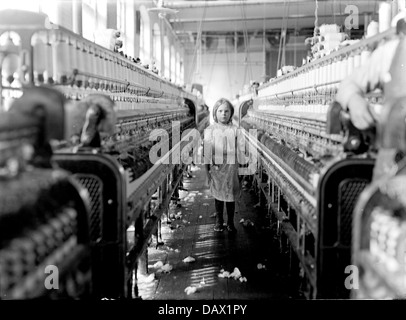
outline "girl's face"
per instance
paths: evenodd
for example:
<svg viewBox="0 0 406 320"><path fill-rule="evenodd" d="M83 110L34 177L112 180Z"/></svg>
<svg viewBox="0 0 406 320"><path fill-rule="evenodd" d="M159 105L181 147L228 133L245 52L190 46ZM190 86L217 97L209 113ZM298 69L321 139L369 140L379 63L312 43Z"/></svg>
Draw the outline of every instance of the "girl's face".
<svg viewBox="0 0 406 320"><path fill-rule="evenodd" d="M231 111L227 104L223 104L217 109L216 114L216 116L219 123L226 124L229 122L231 115Z"/></svg>

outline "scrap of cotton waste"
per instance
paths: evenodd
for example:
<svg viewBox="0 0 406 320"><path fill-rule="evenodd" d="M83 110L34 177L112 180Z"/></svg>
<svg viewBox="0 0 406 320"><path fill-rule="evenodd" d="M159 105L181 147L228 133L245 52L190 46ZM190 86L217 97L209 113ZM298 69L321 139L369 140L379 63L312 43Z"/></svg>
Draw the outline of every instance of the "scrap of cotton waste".
<svg viewBox="0 0 406 320"><path fill-rule="evenodd" d="M241 221L239 222L245 227L250 227L254 226L254 223L250 220L248 219L241 222Z"/></svg>
<svg viewBox="0 0 406 320"><path fill-rule="evenodd" d="M220 275L219 273L218 277L223 278L233 278L236 280L240 280L240 282L245 282L247 281L246 277L242 277L242 275L240 271L237 267L235 267L232 273L228 272L223 269L220 270Z"/></svg>
<svg viewBox="0 0 406 320"><path fill-rule="evenodd" d="M200 214L199 219L202 219L204 217L201 215Z"/></svg>
<svg viewBox="0 0 406 320"><path fill-rule="evenodd" d="M153 267L159 269L157 270L158 274L160 272L169 273L173 268L173 266L168 263L164 265L162 261L157 261L153 266Z"/></svg>
<svg viewBox="0 0 406 320"><path fill-rule="evenodd" d="M218 277L223 278L228 278L230 276L230 272L226 271L223 269L220 270L220 275L219 273Z"/></svg>
<svg viewBox="0 0 406 320"><path fill-rule="evenodd" d="M197 288L195 287L189 286L183 291L185 291L187 295L191 294L196 292Z"/></svg>
<svg viewBox="0 0 406 320"><path fill-rule="evenodd" d="M161 271L165 273L170 273L170 272L173 268L173 266L168 263L164 265L163 265L159 271Z"/></svg>
<svg viewBox="0 0 406 320"><path fill-rule="evenodd" d="M153 273L149 274L151 275L145 276L140 276L139 274L138 278L138 282L143 283L150 283L154 281L155 279L155 274Z"/></svg>
<svg viewBox="0 0 406 320"><path fill-rule="evenodd" d="M241 277L241 273L239 269L236 266L233 271L230 275L229 277L232 277L237 280L237 279Z"/></svg>
<svg viewBox="0 0 406 320"><path fill-rule="evenodd" d="M262 269L266 269L266 266L260 263L259 264L258 262L257 267L259 270Z"/></svg>
<svg viewBox="0 0 406 320"><path fill-rule="evenodd" d="M192 262L196 261L194 260L196 259L190 256L186 257L188 258L183 259L183 262L187 263Z"/></svg>
<svg viewBox="0 0 406 320"><path fill-rule="evenodd" d="M160 261L156 262L153 266L153 267L158 269L163 267L163 265L164 265L162 261Z"/></svg>

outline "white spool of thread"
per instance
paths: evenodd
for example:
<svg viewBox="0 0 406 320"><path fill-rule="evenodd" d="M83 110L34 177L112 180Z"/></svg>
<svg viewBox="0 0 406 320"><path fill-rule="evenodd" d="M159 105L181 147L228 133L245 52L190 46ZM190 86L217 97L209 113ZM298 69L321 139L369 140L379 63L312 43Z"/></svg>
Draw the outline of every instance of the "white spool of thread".
<svg viewBox="0 0 406 320"><path fill-rule="evenodd" d="M354 56L354 69L358 68L359 66L360 68L361 62L361 53L358 49Z"/></svg>
<svg viewBox="0 0 406 320"><path fill-rule="evenodd" d="M305 79L306 87L310 86L310 73L309 69L306 69L305 72ZM305 91L305 93L308 93L310 91L308 87Z"/></svg>
<svg viewBox="0 0 406 320"><path fill-rule="evenodd" d="M19 76L19 72L20 58L18 53L19 47L16 45L11 37L8 37L7 42L1 49L8 53L5 57L2 57L1 72L3 86L8 86L12 84L16 80L18 80Z"/></svg>
<svg viewBox="0 0 406 320"><path fill-rule="evenodd" d="M112 55L108 52L106 52L106 56L107 60L106 62L107 72L107 76L109 79L113 78L114 73L113 66L113 59ZM108 81L109 87L110 92L112 89L112 82L110 81Z"/></svg>
<svg viewBox="0 0 406 320"><path fill-rule="evenodd" d="M66 84L68 79L69 73L71 71L69 53L70 55L69 46L69 41L67 37L61 33L56 33L54 40L52 43L52 54L54 81L59 84Z"/></svg>
<svg viewBox="0 0 406 320"><path fill-rule="evenodd" d="M390 27L391 20L392 16L392 11L391 4L388 2L381 2L379 8L379 31L380 33L385 31L389 29Z"/></svg>
<svg viewBox="0 0 406 320"><path fill-rule="evenodd" d="M76 45L76 58L77 68L79 72L84 72L85 70L85 62L86 58L85 53L83 50L83 45L84 44L77 40ZM80 74L76 76L76 85L83 88L85 80L85 77Z"/></svg>
<svg viewBox="0 0 406 320"><path fill-rule="evenodd" d="M113 72L112 77L115 81L116 80L119 78L119 74L118 61L117 61L118 59L116 55L117 54L112 54L112 66ZM113 87L112 85L113 91L116 91L118 87L118 84L115 82L113 82Z"/></svg>
<svg viewBox="0 0 406 320"><path fill-rule="evenodd" d="M343 57L339 64L340 66L340 81L346 78L348 74L347 70L348 68L347 63L348 65L348 61L347 59Z"/></svg>
<svg viewBox="0 0 406 320"><path fill-rule="evenodd" d="M98 64L100 69L98 70L99 74L103 76L103 77L107 77L107 73L106 52L103 51L105 50L99 50L98 55ZM100 80L100 86L101 90L105 90L107 86L107 81L105 80Z"/></svg>
<svg viewBox="0 0 406 320"><path fill-rule="evenodd" d="M354 55L352 54L351 53L347 60L347 75L348 75L352 74L354 67Z"/></svg>
<svg viewBox="0 0 406 320"><path fill-rule="evenodd" d="M332 60L329 60L329 72L328 70L330 82L335 81L335 63L334 59L330 59Z"/></svg>
<svg viewBox="0 0 406 320"><path fill-rule="evenodd" d="M94 74L96 74L100 75L102 70L101 61L100 56L99 58L100 52L100 50L96 47L95 46L92 50L93 55L91 59L92 67ZM100 82L101 81L97 78L93 78L94 87L99 88Z"/></svg>
<svg viewBox="0 0 406 320"><path fill-rule="evenodd" d="M361 53L361 66L363 66L369 58L371 53L368 49L369 48L365 48Z"/></svg>
<svg viewBox="0 0 406 320"><path fill-rule="evenodd" d="M94 51L95 49L92 44L89 44L87 48L88 49L87 54L87 59L88 69L90 74L93 75L97 74L97 70L95 70L95 66L94 66L93 62L95 58L95 53ZM89 76L88 80L90 89L93 89L98 81L99 80L91 76Z"/></svg>
<svg viewBox="0 0 406 320"><path fill-rule="evenodd" d="M55 81L54 77L53 64L53 45L52 47L53 35L49 32L48 31L47 38L47 65L45 73L45 79L46 83L51 84L53 84Z"/></svg>
<svg viewBox="0 0 406 320"><path fill-rule="evenodd" d="M378 22L374 21L372 21L368 24L366 38L370 38L370 37L374 36L379 33L379 26Z"/></svg>
<svg viewBox="0 0 406 320"><path fill-rule="evenodd" d="M36 84L40 84L44 83L45 79L44 74L47 68L47 42L46 35L38 33L33 37L33 67L34 81Z"/></svg>
<svg viewBox="0 0 406 320"><path fill-rule="evenodd" d="M334 62L334 77L335 81L341 81L341 72L340 68L341 64L339 59L337 57Z"/></svg>
<svg viewBox="0 0 406 320"><path fill-rule="evenodd" d="M309 75L309 84L310 86L314 86L315 84L315 74L314 67L310 70Z"/></svg>
<svg viewBox="0 0 406 320"><path fill-rule="evenodd" d="M329 60L327 66L327 82L332 82L333 80L333 61Z"/></svg>
<svg viewBox="0 0 406 320"><path fill-rule="evenodd" d="M69 50L70 68L69 75L72 77L73 75L73 70L78 68L77 53L77 40L74 38L69 38ZM71 78L68 80L72 80L73 79Z"/></svg>

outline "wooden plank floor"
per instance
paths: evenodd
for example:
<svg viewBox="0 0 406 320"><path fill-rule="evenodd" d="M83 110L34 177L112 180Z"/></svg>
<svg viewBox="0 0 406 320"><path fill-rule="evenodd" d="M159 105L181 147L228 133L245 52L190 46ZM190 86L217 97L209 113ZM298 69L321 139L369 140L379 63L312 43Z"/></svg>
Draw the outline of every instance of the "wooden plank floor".
<svg viewBox="0 0 406 320"><path fill-rule="evenodd" d="M148 248L148 275L138 275L138 288L140 297L144 300L210 300L239 299L252 300L297 298L297 291L287 273L288 265L285 258L280 255L278 241L269 225L269 221L266 217L255 205L257 200L254 194L248 190L243 190L240 201L236 203L236 214L234 219L237 230L235 235L226 232L214 232L214 201L205 182L205 175L201 166L193 166L192 171L193 178L184 178L183 187L188 191L180 191L181 207L171 206L170 214L182 214L180 219L170 220L165 216L162 221L162 236L164 244L157 247L155 240ZM234 268L238 268L247 281L243 282L230 278L222 278L218 276L222 270L233 272ZM153 265L160 261L164 264L169 263L172 267L170 273L162 272ZM246 227L239 223L241 219L254 221L254 226ZM196 287L196 292L188 295L184 289L190 286ZM189 256L194 258L195 262L187 263L182 261ZM265 265L267 269L258 269L258 263ZM153 280L147 281L148 277Z"/></svg>

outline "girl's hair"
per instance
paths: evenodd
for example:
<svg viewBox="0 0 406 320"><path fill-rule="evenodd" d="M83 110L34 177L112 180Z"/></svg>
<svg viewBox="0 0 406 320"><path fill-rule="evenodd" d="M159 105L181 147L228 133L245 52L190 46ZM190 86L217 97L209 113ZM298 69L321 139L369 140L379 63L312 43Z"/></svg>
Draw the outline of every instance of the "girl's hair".
<svg viewBox="0 0 406 320"><path fill-rule="evenodd" d="M213 118L216 123L218 122L217 116L216 114L219 107L224 104L227 105L230 110L231 116L230 114L230 118L228 124L232 122L232 120L234 113L234 108L231 102L228 100L224 98L221 98L214 104L213 109Z"/></svg>

